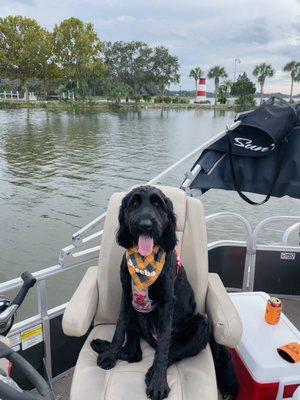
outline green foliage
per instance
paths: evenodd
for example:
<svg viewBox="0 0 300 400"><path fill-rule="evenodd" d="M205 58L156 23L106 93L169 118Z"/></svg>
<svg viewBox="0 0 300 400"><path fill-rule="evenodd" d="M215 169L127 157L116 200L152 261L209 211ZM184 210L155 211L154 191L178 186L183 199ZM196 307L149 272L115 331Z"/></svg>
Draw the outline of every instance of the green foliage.
<svg viewBox="0 0 300 400"><path fill-rule="evenodd" d="M200 67L196 67L192 69L189 74L189 77L195 79L196 81L201 78L204 74L201 68Z"/></svg>
<svg viewBox="0 0 300 400"><path fill-rule="evenodd" d="M253 75L256 76L258 81L260 85L260 101L262 105L263 97L263 90L266 78L268 77L272 77L274 75L275 71L271 65L271 64L262 63L260 64L255 66L254 70L253 71Z"/></svg>
<svg viewBox="0 0 300 400"><path fill-rule="evenodd" d="M151 100L151 95L146 93L147 94L143 94L142 97L144 101L144 102L149 103Z"/></svg>
<svg viewBox="0 0 300 400"><path fill-rule="evenodd" d="M152 68L153 80L159 88L161 94L163 93L166 87L173 83L179 83L180 76L178 72L179 68L178 58L169 54L169 50L163 46L156 46L154 50L152 58Z"/></svg>
<svg viewBox="0 0 300 400"><path fill-rule="evenodd" d="M228 95L230 94L230 90L232 86L232 82L230 80L226 80L219 86L218 91L218 96L217 98L219 103L222 104L226 104L227 102Z"/></svg>
<svg viewBox="0 0 300 400"><path fill-rule="evenodd" d="M195 83L195 91L197 91L197 83L198 79L200 79L204 74L201 68L200 67L196 67L192 69L189 74L189 77L194 79Z"/></svg>
<svg viewBox="0 0 300 400"><path fill-rule="evenodd" d="M300 71L300 62L296 61L291 61L285 65L283 69L286 72L290 72L292 78L295 78Z"/></svg>
<svg viewBox="0 0 300 400"><path fill-rule="evenodd" d="M271 64L262 63L260 64L255 66L254 70L253 71L253 75L257 77L258 82L262 85L264 85L266 77L273 77L275 71L271 65Z"/></svg>
<svg viewBox="0 0 300 400"><path fill-rule="evenodd" d="M64 78L75 80L77 92L83 97L85 97L87 93L87 83L93 73L98 72L101 77L105 70L100 59L101 53L103 46L96 33L93 24L84 22L76 18L69 18L56 25L53 32L55 60L62 69Z"/></svg>
<svg viewBox="0 0 300 400"><path fill-rule="evenodd" d="M283 70L286 72L290 72L291 78L290 100L290 102L293 102L293 97L292 99L293 93L293 87L294 81L300 81L300 62L295 61L291 61L285 65Z"/></svg>
<svg viewBox="0 0 300 400"><path fill-rule="evenodd" d="M237 98L235 102L236 105L243 109L249 108L255 106L255 95L256 89L255 84L251 81L250 80L245 72L243 74L239 75L239 76L236 82L232 84L231 93L233 96L237 96Z"/></svg>
<svg viewBox="0 0 300 400"><path fill-rule="evenodd" d="M58 89L63 87L65 91L70 90L74 92L77 98L85 98L92 95L109 93L118 103L122 97L134 96L135 101L139 102L142 98L146 101L150 101L151 96L159 93L163 94L165 90L170 84L179 82L179 66L177 57L171 55L166 47L162 46L152 47L141 41L107 43L105 47L94 30L93 24L84 22L76 18L68 18L55 26L53 32L49 32L38 25L36 20L19 16L10 16L5 18L0 18L0 77L14 80L14 88L18 88L21 82L25 92L29 86L36 92L40 91L46 96L48 92L52 93L58 93Z"/></svg>
<svg viewBox="0 0 300 400"><path fill-rule="evenodd" d="M115 100L115 101L118 105L122 102L120 101L125 98L125 99L129 98L132 94L132 88L128 85L125 83L118 83L113 85L109 94L109 98Z"/></svg>
<svg viewBox="0 0 300 400"><path fill-rule="evenodd" d="M208 74L208 78L210 79L214 79L215 87L215 104L217 104L218 96L218 90L220 79L221 78L226 78L227 76L227 74L223 66L216 65L209 70Z"/></svg>
<svg viewBox="0 0 300 400"><path fill-rule="evenodd" d="M189 103L189 100L187 98L176 96L157 96L154 98L154 102L156 103L175 104L185 104Z"/></svg>
<svg viewBox="0 0 300 400"><path fill-rule="evenodd" d="M179 66L177 58L169 54L169 50L162 46L151 48L146 43L138 41L126 42L119 41L113 43L109 42L105 44L104 52L105 60L108 66L110 79L114 82L123 82L130 86L135 93L141 94L145 93L152 94L159 92L163 93L166 87L171 83L175 83L179 81L179 73L178 75Z"/></svg>
<svg viewBox="0 0 300 400"><path fill-rule="evenodd" d="M208 76L209 79L213 79L215 80L215 84L218 83L220 78L224 78L227 77L227 74L224 68L224 67L217 65L211 68L210 69L207 76Z"/></svg>
<svg viewBox="0 0 300 400"><path fill-rule="evenodd" d="M131 94L131 99L135 101L136 105L138 103L140 103L140 102L142 98L143 97L139 94L133 94L132 96Z"/></svg>
<svg viewBox="0 0 300 400"><path fill-rule="evenodd" d="M5 18L0 18L0 72L3 77L14 79L20 79L23 85L24 91L27 91L27 83L29 78L39 78L42 72L45 77L51 75L53 70L49 67L52 63L51 58L51 36L45 29L41 28L35 20L20 16L9 16Z"/></svg>
<svg viewBox="0 0 300 400"><path fill-rule="evenodd" d="M9 91L10 91L9 85L8 84L4 82L5 83L0 83L0 92Z"/></svg>

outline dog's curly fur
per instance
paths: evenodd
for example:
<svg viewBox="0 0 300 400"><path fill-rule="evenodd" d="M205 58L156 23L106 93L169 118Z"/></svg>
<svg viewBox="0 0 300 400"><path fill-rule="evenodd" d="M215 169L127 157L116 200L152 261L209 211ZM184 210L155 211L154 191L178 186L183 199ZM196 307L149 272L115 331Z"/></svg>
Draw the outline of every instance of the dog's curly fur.
<svg viewBox="0 0 300 400"><path fill-rule="evenodd" d="M210 337L208 322L206 316L196 313L196 307L193 290L187 278L184 268L177 271L175 249L177 241L176 236L176 218L171 200L164 195L158 188L147 186L142 186L134 189L123 198L119 213L119 229L117 233L117 243L127 249L137 244L139 235L143 234L153 237L155 243L166 251L166 259L164 267L159 277L149 288L149 296L157 305L155 310L146 314L137 312L132 305L131 277L128 271L126 259L124 254L121 264L120 274L123 291L119 318L116 327L112 342L99 339L92 341L91 346L99 354L97 362L99 366L105 369L111 369L119 359L130 362L139 362L142 358L142 352L140 344L140 338L144 339L156 350L153 364L149 369L145 378L147 396L154 400L160 400L168 396L169 390L166 373L168 366L187 357L194 356L207 346ZM238 384L234 372L229 374L232 381L228 383L222 372L232 368L229 353L224 347L219 345L211 339L217 372L217 379L222 393L226 398L233 399L237 393Z"/></svg>

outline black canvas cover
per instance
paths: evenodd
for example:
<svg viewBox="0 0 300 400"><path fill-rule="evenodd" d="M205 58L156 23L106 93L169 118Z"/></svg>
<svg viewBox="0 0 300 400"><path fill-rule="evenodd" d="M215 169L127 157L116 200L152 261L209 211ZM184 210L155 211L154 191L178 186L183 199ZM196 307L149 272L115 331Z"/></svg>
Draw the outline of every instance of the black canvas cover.
<svg viewBox="0 0 300 400"><path fill-rule="evenodd" d="M203 151L196 163L201 166L201 170L191 184L189 189L199 189L204 192L211 188L230 190L237 190L242 198L252 204L258 204L246 199L242 192L249 192L261 194L266 196L265 202L270 196L281 197L286 195L300 199L300 104L291 106L283 100L272 98L256 110L242 114L236 118L242 122L239 127L222 138L207 149Z"/></svg>

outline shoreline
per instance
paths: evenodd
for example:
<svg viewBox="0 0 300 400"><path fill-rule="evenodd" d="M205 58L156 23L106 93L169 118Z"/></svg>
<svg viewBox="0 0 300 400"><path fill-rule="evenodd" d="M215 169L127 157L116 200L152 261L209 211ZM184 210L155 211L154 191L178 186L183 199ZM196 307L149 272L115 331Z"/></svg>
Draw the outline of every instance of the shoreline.
<svg viewBox="0 0 300 400"><path fill-rule="evenodd" d="M80 102L70 102L60 101L56 102L36 101L20 101L2 100L0 103L0 109L42 109L52 111L61 110L66 111L70 110L79 111L97 111L101 112L131 110L135 111L151 109L200 109L229 111L231 110L235 111L237 109L232 105L224 105L184 103L140 103L136 104L132 103L121 103L120 105L113 103L97 103L92 101Z"/></svg>

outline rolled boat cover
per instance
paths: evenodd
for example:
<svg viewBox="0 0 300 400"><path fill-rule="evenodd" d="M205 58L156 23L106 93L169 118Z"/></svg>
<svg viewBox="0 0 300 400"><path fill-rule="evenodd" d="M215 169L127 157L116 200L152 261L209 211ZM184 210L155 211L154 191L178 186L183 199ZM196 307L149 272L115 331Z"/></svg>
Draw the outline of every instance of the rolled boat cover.
<svg viewBox="0 0 300 400"><path fill-rule="evenodd" d="M241 114L235 119L241 121L241 124L234 130L230 136L234 154L238 155L263 156L275 149L279 142L287 136L295 125L297 120L297 114L295 106L292 106L283 99L276 97L272 97L256 109L250 112Z"/></svg>
<svg viewBox="0 0 300 400"><path fill-rule="evenodd" d="M251 149L234 145L234 140L241 137L246 138L246 125L243 125L243 136L241 136L241 131L236 130L230 133L232 158L236 177L238 181L240 190L264 195L268 195L272 186L272 191L271 195L275 197L281 197L286 195L296 198L300 198L300 104L296 104L286 116L286 123L280 122L276 116L274 120L281 128L272 130L272 136L266 130L258 135L258 129L254 136L252 128L249 129L247 139L252 141L253 145L258 146L258 150L253 147ZM190 189L199 189L204 192L212 188L228 190L235 190L230 162L228 138L224 137L218 141L207 149L203 151L196 163L201 166L201 170L190 185ZM278 165L280 159L280 169L278 177L274 185L274 172ZM248 124L251 113L253 125L255 123L254 119L254 113L260 109L247 113L248 117L246 121ZM270 121L264 127L272 125ZM268 146L267 150L262 151L260 150ZM279 107L279 115L281 115L281 107ZM295 116L291 117L293 111ZM274 146L270 143L273 142Z"/></svg>

